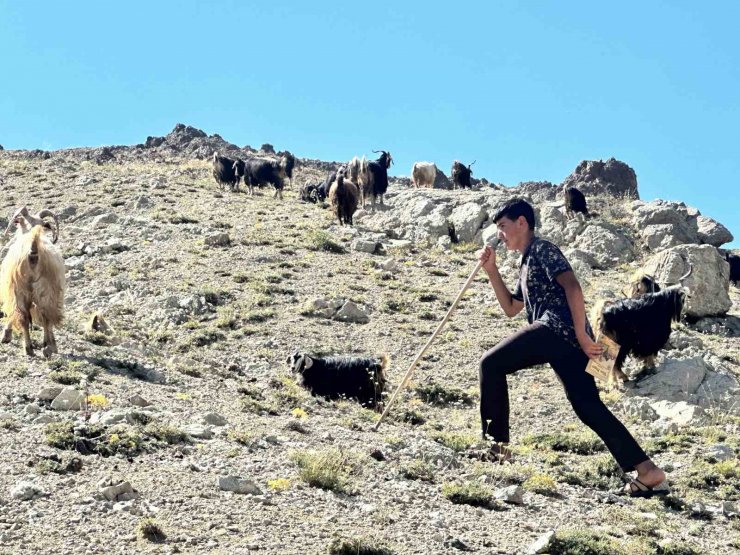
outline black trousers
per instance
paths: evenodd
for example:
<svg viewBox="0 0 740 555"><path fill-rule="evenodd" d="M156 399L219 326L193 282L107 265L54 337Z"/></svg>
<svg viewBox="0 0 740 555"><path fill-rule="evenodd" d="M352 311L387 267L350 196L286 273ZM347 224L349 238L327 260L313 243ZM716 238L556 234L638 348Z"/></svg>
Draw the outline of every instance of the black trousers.
<svg viewBox="0 0 740 555"><path fill-rule="evenodd" d="M603 441L624 472L634 470L634 466L649 459L625 427L609 410L600 399L594 377L584 371L589 359L582 350L573 346L540 323L535 322L503 340L485 354L481 359L479 371L481 401L480 410L483 435L492 437L496 441L509 442L509 402L507 376L519 370L541 364L549 363L563 384L567 397L579 419L594 431Z"/></svg>

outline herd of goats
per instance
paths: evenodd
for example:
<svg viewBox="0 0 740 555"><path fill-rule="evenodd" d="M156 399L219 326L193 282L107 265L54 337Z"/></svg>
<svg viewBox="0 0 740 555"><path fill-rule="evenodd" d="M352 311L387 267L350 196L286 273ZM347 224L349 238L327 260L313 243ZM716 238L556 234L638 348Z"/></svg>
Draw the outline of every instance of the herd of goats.
<svg viewBox="0 0 740 555"><path fill-rule="evenodd" d="M22 334L24 353L34 355L30 332L32 323L43 328L43 353L47 358L58 351L53 329L61 324L64 315L65 273L64 259L56 244L59 237L59 219L52 211L44 209L33 215L25 205L12 215L5 233L17 228L0 267L0 306L6 319L1 342L10 343L14 332ZM640 271L632 277L630 295L620 300L597 303L590 316L596 330L620 345L614 373L616 379L627 380L621 368L628 354L641 361L644 369L653 367L656 356L670 336L672 323L681 319L686 293L682 283L692 271L690 263L688 271L675 285L660 284L652 277ZM288 357L288 365L311 393L331 399L352 398L369 408L379 409L382 405L382 395L386 382L387 357L318 357L298 352ZM388 185L388 169L393 162L389 152L379 150L380 156L375 161L355 157L318 184L304 184L299 197L306 202L318 202L328 198L340 222L351 225L354 211L370 200L374 210L376 198L382 204ZM242 179L252 196L255 186L273 184L276 196L280 196L286 180L292 180L295 158L288 153L277 160L258 159L234 160L213 153L213 175L220 186L229 185L236 191ZM564 187L563 192L568 218L579 212L589 216L585 196L575 187ZM431 187L438 175L436 165L424 162L415 164L413 170L413 184L418 187ZM470 188L471 166L455 161L451 170L455 188ZM740 257L726 252L725 257L730 266L730 281L740 282Z"/></svg>
<svg viewBox="0 0 740 555"><path fill-rule="evenodd" d="M353 214L359 207L365 209L369 199L373 212L376 206L376 198L383 206L383 197L388 188L388 170L393 162L390 152L379 150L380 155L376 160L354 157L335 171L330 171L323 182L305 183L299 191L299 199L305 202L319 203L327 199L340 224L353 225ZM250 196L254 194L254 187L272 185L275 189L274 196L281 199L286 180L291 184L296 160L292 154L286 153L277 160L254 158L246 160L228 158L213 152L213 176L220 187L230 186L232 191L239 192L239 182L244 183ZM436 180L438 171L434 162L416 162L412 169L412 182L415 187L431 188ZM451 172L454 188L471 188L472 164L466 166L455 159Z"/></svg>

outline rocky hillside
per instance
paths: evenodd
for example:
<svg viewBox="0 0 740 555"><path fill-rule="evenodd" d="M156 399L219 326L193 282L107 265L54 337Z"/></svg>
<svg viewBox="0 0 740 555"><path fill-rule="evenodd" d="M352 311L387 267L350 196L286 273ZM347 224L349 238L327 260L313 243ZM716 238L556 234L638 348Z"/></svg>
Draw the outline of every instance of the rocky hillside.
<svg viewBox="0 0 740 555"><path fill-rule="evenodd" d="M6 219L20 204L61 214L60 246L67 270L66 321L57 335L60 353L47 360L40 355L41 330L33 331L37 356L24 355L18 337L0 349L0 461L0 553L275 553L483 553L726 554L740 549L740 434L740 290L728 283L728 268L718 248L733 239L725 227L678 201L641 202L635 172L621 161L583 161L566 180L587 192L593 217L566 220L556 185L541 181L508 188L481 180L472 191L412 190L406 180L394 180L379 212L357 212L355 228L340 228L326 207L298 202L297 186L338 166L333 162L299 159L295 183L280 203L265 189L254 197L220 190L212 178L209 158L215 149L232 156L273 155L271 146L241 148L180 124L169 134L134 146L0 152L1 215ZM661 353L655 373L601 396L668 473L673 493L664 499L640 500L613 495L624 481L602 444L576 418L550 368L527 369L509 379L515 463L499 465L479 458L477 364L482 353L523 324L524 318L506 319L481 275L419 366L410 386L377 432L371 430L379 415L351 401L331 402L306 394L284 362L296 350L314 354L390 355L389 389L394 388L449 306L475 264L475 250L493 231L490 219L494 206L515 193L529 198L536 207L542 235L556 242L572 261L590 305L600 298L619 298L633 270L644 266L665 283L674 282L691 262L687 314ZM519 256L501 253L503 272L513 284Z"/></svg>

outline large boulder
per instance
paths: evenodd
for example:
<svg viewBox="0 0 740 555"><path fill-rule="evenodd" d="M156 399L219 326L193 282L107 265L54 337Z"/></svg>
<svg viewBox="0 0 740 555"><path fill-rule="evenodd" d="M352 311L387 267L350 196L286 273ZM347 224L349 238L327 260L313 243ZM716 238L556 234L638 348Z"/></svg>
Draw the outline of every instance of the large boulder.
<svg viewBox="0 0 740 555"><path fill-rule="evenodd" d="M585 194L601 194L605 193L619 197L639 198L636 174L634 170L623 162L611 158L605 162L601 160L581 161L572 174L564 180L563 185L575 186Z"/></svg>
<svg viewBox="0 0 740 555"><path fill-rule="evenodd" d="M612 268L635 259L632 245L629 239L616 228L605 224L593 224L587 226L575 241L575 247L591 255L601 268Z"/></svg>
<svg viewBox="0 0 740 555"><path fill-rule="evenodd" d="M688 270L690 263L692 271L682 284L690 289L690 294L687 298L684 307L685 314L693 319L724 314L733 306L729 296L729 265L720 255L717 249L709 245L680 245L658 253L649 259L643 269L652 276L663 286L677 284L679 280Z"/></svg>
<svg viewBox="0 0 740 555"><path fill-rule="evenodd" d="M436 173L435 180L433 184L433 188L438 189L450 190L453 188L453 184L441 170L437 167Z"/></svg>
<svg viewBox="0 0 740 555"><path fill-rule="evenodd" d="M456 207L449 216L449 221L453 226L455 238L461 242L470 242L474 239L482 224L488 217L486 209L475 202L470 202L460 206Z"/></svg>
<svg viewBox="0 0 740 555"><path fill-rule="evenodd" d="M735 238L732 234L725 226L709 217L700 215L697 217L698 231L698 237L701 243L711 245L715 247L719 247L726 243L732 242Z"/></svg>
<svg viewBox="0 0 740 555"><path fill-rule="evenodd" d="M699 214L697 210L681 202L665 201L661 199L647 203L635 202L632 206L634 210L633 219L633 224L639 231L648 248L654 252L682 244L698 244L699 240L697 219Z"/></svg>
<svg viewBox="0 0 740 555"><path fill-rule="evenodd" d="M698 356L687 359L667 359L657 366L655 374L647 377L637 383L635 395L650 397L660 400L677 401L687 401L690 395L695 395L698 391L707 374L713 369L702 357Z"/></svg>

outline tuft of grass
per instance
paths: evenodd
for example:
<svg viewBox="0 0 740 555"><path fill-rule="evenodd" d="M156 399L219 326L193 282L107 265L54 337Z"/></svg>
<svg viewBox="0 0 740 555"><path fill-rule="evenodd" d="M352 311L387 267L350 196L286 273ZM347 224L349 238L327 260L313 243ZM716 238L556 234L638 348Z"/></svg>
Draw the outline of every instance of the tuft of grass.
<svg viewBox="0 0 740 555"><path fill-rule="evenodd" d="M454 504L463 504L490 509L497 508L497 504L493 498L492 490L479 482L473 481L462 484L452 483L445 483L442 487L442 494Z"/></svg>
<svg viewBox="0 0 740 555"><path fill-rule="evenodd" d="M139 521L136 528L137 536L148 541L155 543L162 543L166 539L166 535L159 524L152 518L146 518Z"/></svg>
<svg viewBox="0 0 740 555"><path fill-rule="evenodd" d="M153 422L144 427L144 433L158 440L163 441L169 444L176 444L186 442L188 441L188 436L186 432L174 426L157 422Z"/></svg>
<svg viewBox="0 0 740 555"><path fill-rule="evenodd" d="M317 230L311 233L308 238L308 245L311 250L332 252L342 254L345 252L345 248L334 240L330 234L324 231Z"/></svg>
<svg viewBox="0 0 740 555"><path fill-rule="evenodd" d="M554 496L558 494L556 481L550 476L546 474L534 474L524 482L522 486L524 489L548 496Z"/></svg>
<svg viewBox="0 0 740 555"><path fill-rule="evenodd" d="M75 448L74 425L72 422L66 421L64 422L55 422L47 424L44 429L44 440L47 445L60 449L69 450Z"/></svg>
<svg viewBox="0 0 740 555"><path fill-rule="evenodd" d="M462 406L471 406L475 403L472 395L457 387L451 386L447 386L434 382L429 382L415 387L415 392L421 400L429 404L439 406L459 405Z"/></svg>
<svg viewBox="0 0 740 555"><path fill-rule="evenodd" d="M335 538L329 546L329 555L394 555L394 551L383 545L383 542L377 538L361 538L345 539Z"/></svg>
<svg viewBox="0 0 740 555"><path fill-rule="evenodd" d="M350 482L350 477L356 470L356 456L336 448L330 448L317 451L298 451L291 454L291 459L298 465L300 478L311 486L340 493L351 493Z"/></svg>
<svg viewBox="0 0 740 555"><path fill-rule="evenodd" d="M559 432L529 435L524 437L521 443L524 445L531 445L538 448L546 448L555 451L565 451L583 455L589 455L606 450L603 443L593 432L585 431L580 433L568 432Z"/></svg>
<svg viewBox="0 0 740 555"><path fill-rule="evenodd" d="M588 465L582 465L572 471L569 470L561 473L562 481L569 484L598 489L605 489L607 490L617 488L621 482L622 471L616 462L610 454L603 454L589 458Z"/></svg>
<svg viewBox="0 0 740 555"><path fill-rule="evenodd" d="M278 478L276 479L268 480L267 484L270 489L277 492L282 492L287 490L291 488L291 483L289 479L283 478Z"/></svg>
<svg viewBox="0 0 740 555"><path fill-rule="evenodd" d="M435 468L430 464L420 459L416 459L401 468L401 475L405 478L412 480L416 480L430 482L434 482L434 474Z"/></svg>
<svg viewBox="0 0 740 555"><path fill-rule="evenodd" d="M457 452L464 451L474 445L478 442L478 437L474 435L454 432L436 432L431 435L433 440Z"/></svg>
<svg viewBox="0 0 740 555"><path fill-rule="evenodd" d="M645 555L649 553L642 544L634 541L628 542L621 541L602 532L589 529L566 529L557 531L547 548L547 552L551 555Z"/></svg>

